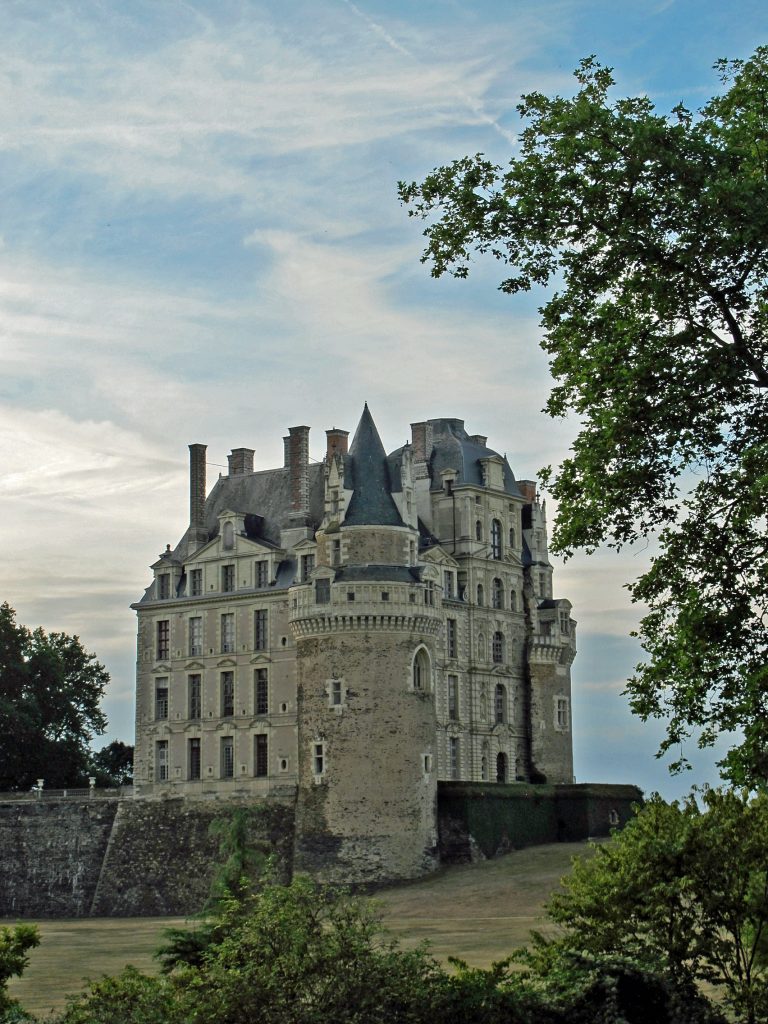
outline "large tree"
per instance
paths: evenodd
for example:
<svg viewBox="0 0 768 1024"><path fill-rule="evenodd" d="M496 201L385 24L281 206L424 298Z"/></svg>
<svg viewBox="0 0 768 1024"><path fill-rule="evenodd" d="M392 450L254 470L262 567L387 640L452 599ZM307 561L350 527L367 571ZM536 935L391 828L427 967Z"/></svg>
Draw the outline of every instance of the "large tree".
<svg viewBox="0 0 768 1024"><path fill-rule="evenodd" d="M563 890L552 896L547 905L548 916L562 928L556 940L540 940L526 955L529 966L544 977L579 957L621 956L665 976L674 984L693 991L699 982L718 985L738 1020L750 1023L768 1020L768 965L764 953L768 921L768 794L762 792L753 798L728 790L706 790L681 804L664 802L656 793L612 841L596 848L592 857L575 859L572 873L562 880Z"/></svg>
<svg viewBox="0 0 768 1024"><path fill-rule="evenodd" d="M48 634L39 628L32 631L16 622L14 611L6 602L0 605L0 789L28 789L41 777L47 786L60 787L85 783L88 773L90 741L95 733L103 733L107 723L100 706L109 675L94 655L85 651L78 637L56 632Z"/></svg>
<svg viewBox="0 0 768 1024"><path fill-rule="evenodd" d="M607 543L615 548L656 533L660 550L649 571L631 585L633 598L649 606L639 632L648 658L627 685L631 706L641 717L666 717L669 729L662 750L674 749L692 730L703 747L724 732L737 731L722 769L733 780L752 783L768 778L768 534L765 517L768 487L768 48L762 47L747 61L718 61L723 90L695 114L681 105L661 114L647 96L614 100L612 72L588 57L577 70L578 91L571 98L524 95L518 109L526 122L517 156L504 168L477 154L433 171L421 184L399 185L410 214L427 219L425 261L431 262L433 275L467 276L473 253L488 253L509 267L500 288L510 294L553 285L541 312L543 340L555 382L546 410L557 418L575 412L580 427L570 455L557 470L542 473L559 506L553 544L562 554Z"/></svg>

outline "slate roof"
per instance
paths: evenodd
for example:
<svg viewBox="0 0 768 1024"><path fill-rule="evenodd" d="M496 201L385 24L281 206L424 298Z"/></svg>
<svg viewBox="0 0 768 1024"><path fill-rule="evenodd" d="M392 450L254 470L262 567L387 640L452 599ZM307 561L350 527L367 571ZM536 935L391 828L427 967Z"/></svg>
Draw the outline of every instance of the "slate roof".
<svg viewBox="0 0 768 1024"><path fill-rule="evenodd" d="M462 420L453 418L440 418L427 421L432 427L433 448L429 462L429 469L432 491L442 488L441 470L452 469L457 472L456 485L468 484L483 487L483 471L480 459L499 455L499 453L474 441L466 431ZM389 454L387 461L393 492L399 492L402 488L400 471L403 447ZM514 475L505 456L503 458L504 492L516 497L522 496L517 486Z"/></svg>
<svg viewBox="0 0 768 1024"><path fill-rule="evenodd" d="M366 403L351 445L345 459L345 488L353 491L342 525L377 525L400 526L405 525L391 495L391 486L386 454L371 414Z"/></svg>

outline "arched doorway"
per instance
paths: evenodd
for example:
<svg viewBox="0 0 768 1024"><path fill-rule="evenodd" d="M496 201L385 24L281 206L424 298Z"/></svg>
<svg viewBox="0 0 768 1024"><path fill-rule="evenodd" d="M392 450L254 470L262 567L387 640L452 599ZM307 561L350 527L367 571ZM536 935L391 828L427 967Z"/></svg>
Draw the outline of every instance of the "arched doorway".
<svg viewBox="0 0 768 1024"><path fill-rule="evenodd" d="M496 764L496 779L497 783L506 783L508 770L507 765L507 755L501 752L497 755Z"/></svg>

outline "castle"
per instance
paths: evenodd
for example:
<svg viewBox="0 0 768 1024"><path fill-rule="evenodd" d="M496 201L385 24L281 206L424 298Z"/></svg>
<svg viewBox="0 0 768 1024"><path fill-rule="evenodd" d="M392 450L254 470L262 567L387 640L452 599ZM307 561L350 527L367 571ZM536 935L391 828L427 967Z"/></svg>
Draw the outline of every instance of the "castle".
<svg viewBox="0 0 768 1024"><path fill-rule="evenodd" d="M350 445L347 430L328 429L325 460L310 462L308 426L289 428L282 468L254 471L254 450L240 447L229 455L229 470L206 495L206 445L190 444L190 522L183 539L153 564L154 580L135 607L138 614L135 786L138 797L295 799L295 866L330 880L362 882L418 876L437 862L437 781L572 783L570 667L576 649L570 602L553 596L544 507L531 480L516 481L508 462L456 419L434 419L412 424L412 441L387 456L367 405Z"/></svg>

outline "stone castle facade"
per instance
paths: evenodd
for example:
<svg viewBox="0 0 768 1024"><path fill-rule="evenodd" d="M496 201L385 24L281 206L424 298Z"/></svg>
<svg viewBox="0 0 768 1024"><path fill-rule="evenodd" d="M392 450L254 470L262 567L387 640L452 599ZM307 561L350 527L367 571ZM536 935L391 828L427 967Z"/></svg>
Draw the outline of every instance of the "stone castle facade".
<svg viewBox="0 0 768 1024"><path fill-rule="evenodd" d="M254 451L236 448L229 457L229 472L206 494L206 445L190 444L190 524L181 542L152 565L155 578L137 605L138 621L135 785L137 796L295 800L294 866L328 880L364 882L418 876L437 862L437 781L572 783L570 666L575 652L575 626L568 600L554 598L544 508L532 481L516 481L506 459L488 447L484 436L467 434L460 419L434 419L412 425L412 441L387 456L367 406L350 445L346 430L328 429L326 457L320 464L309 460L309 427L293 427L285 439L285 466L254 472Z"/></svg>

